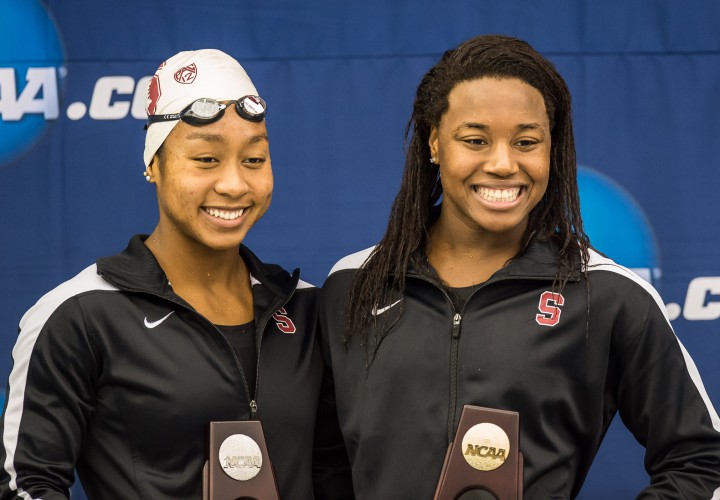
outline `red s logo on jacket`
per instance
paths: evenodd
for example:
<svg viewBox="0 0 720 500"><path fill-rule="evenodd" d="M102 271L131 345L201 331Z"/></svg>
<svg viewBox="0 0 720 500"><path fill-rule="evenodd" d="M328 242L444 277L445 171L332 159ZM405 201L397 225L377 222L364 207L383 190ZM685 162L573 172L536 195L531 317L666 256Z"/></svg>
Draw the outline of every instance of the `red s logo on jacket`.
<svg viewBox="0 0 720 500"><path fill-rule="evenodd" d="M538 324L544 326L554 326L558 324L560 319L561 311L560 307L564 305L564 298L561 294L548 291L546 291L541 294L538 307L540 314L537 314L535 319Z"/></svg>
<svg viewBox="0 0 720 500"><path fill-rule="evenodd" d="M288 334L293 334L296 332L296 328L292 320L287 316L287 312L284 308L280 308L271 316L275 319L278 329L282 332Z"/></svg>

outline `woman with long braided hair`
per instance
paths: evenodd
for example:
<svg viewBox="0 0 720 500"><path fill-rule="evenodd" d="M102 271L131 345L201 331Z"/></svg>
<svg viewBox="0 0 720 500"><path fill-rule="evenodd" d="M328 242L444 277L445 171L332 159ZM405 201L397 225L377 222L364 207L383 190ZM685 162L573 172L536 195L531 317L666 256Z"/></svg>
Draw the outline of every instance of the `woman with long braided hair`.
<svg viewBox="0 0 720 500"><path fill-rule="evenodd" d="M420 81L407 131L409 139L403 176L384 237L375 247L344 258L335 265L324 286L321 312L326 358L334 373L338 416L352 466L357 499L431 498L464 404L518 412L520 416L520 446L524 459L524 498L567 498L576 496L607 429L616 412L647 450L648 496L710 498L720 493L720 422L691 360L673 333L657 292L647 283L593 249L582 228L569 89L553 65L524 41L504 36L478 36L445 53Z"/></svg>

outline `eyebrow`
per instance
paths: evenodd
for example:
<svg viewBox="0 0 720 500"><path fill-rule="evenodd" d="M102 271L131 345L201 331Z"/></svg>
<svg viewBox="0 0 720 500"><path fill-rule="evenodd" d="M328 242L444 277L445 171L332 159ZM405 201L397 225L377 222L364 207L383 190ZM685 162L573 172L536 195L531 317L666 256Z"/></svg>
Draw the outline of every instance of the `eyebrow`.
<svg viewBox="0 0 720 500"><path fill-rule="evenodd" d="M210 142L218 142L216 143L224 142L224 138L220 135L216 134L210 134L199 132L193 132L185 137L186 140L202 140Z"/></svg>
<svg viewBox="0 0 720 500"><path fill-rule="evenodd" d="M220 143L224 142L224 137L219 134L211 134L199 132L194 132L185 137L186 140L202 140L211 142ZM266 134L258 134L250 137L248 143L253 144L263 141L268 141L268 138Z"/></svg>
<svg viewBox="0 0 720 500"><path fill-rule="evenodd" d="M458 126L456 130L459 130L463 128L468 128L486 131L490 129L489 125L477 122L463 122ZM542 128L539 123L534 122L532 123L522 123L517 126L517 130L533 130Z"/></svg>
<svg viewBox="0 0 720 500"><path fill-rule="evenodd" d="M259 134L261 135L256 135L251 137L249 141L250 144L254 144L258 142L264 141L269 142L268 137L266 134Z"/></svg>

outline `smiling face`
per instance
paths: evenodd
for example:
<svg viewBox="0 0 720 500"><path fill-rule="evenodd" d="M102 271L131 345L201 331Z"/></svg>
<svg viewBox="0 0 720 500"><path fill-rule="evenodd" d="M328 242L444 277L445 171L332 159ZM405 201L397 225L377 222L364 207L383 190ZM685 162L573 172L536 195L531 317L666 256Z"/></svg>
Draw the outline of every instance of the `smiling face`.
<svg viewBox="0 0 720 500"><path fill-rule="evenodd" d="M448 96L449 105L438 126L431 129L429 140L430 150L440 167L443 197L440 219L437 224L443 229L443 233L457 236L493 235L519 242L526 228L529 214L542 198L547 188L550 169L551 136L548 116L542 95L537 89L518 79L485 77L457 84Z"/></svg>
<svg viewBox="0 0 720 500"><path fill-rule="evenodd" d="M195 126L179 122L164 142L161 154L153 161L152 178L156 184L160 216L158 227L164 238L176 245L191 244L217 250L225 250L239 246L249 230L268 209L272 197L273 181L265 122L252 122L242 119L237 113L228 112L217 122L202 126Z"/></svg>

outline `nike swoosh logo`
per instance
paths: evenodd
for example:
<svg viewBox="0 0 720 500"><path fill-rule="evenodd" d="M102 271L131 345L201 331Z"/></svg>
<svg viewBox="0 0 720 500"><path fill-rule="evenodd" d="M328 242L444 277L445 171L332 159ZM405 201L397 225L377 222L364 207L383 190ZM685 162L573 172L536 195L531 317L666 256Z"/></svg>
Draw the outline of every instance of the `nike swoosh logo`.
<svg viewBox="0 0 720 500"><path fill-rule="evenodd" d="M402 298L387 306L379 309L375 308L370 313L374 316L378 316L382 314L401 302L402 302Z"/></svg>
<svg viewBox="0 0 720 500"><path fill-rule="evenodd" d="M147 328L152 329L158 326L166 320L169 316L173 314L174 310L162 318L156 321L150 322L147 317L145 317L144 322L144 324Z"/></svg>

